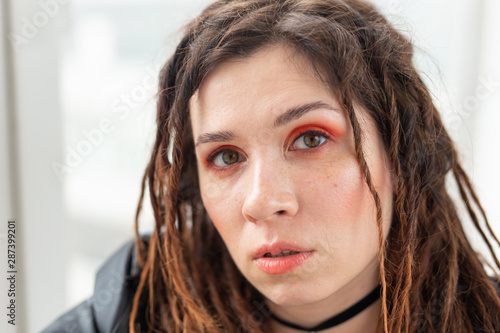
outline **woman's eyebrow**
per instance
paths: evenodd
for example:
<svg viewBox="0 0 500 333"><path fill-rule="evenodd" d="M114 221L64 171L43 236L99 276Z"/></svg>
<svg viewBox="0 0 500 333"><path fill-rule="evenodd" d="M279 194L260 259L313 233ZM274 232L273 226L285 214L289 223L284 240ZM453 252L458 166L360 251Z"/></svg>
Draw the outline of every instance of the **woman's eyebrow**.
<svg viewBox="0 0 500 333"><path fill-rule="evenodd" d="M290 122L291 121L299 118L308 112L320 109L325 109L334 111L341 112L338 108L335 108L328 104L323 102L319 101L296 106L289 109L285 112L277 117L274 122L272 127L274 128L282 126ZM220 131L216 132L206 133L199 136L196 141L195 148L199 145L204 143L217 142L225 142L233 140L237 138L237 136L234 132L230 131Z"/></svg>
<svg viewBox="0 0 500 333"><path fill-rule="evenodd" d="M200 144L204 143L215 142L225 142L230 141L236 139L237 136L231 131L217 131L219 132L206 133L199 136L198 137L195 146L196 147Z"/></svg>
<svg viewBox="0 0 500 333"><path fill-rule="evenodd" d="M279 127L284 125L291 121L299 118L308 112L319 109L325 109L340 112L342 111L337 108L335 108L328 104L320 101L309 103L293 107L289 109L285 112L276 118L273 125L273 128Z"/></svg>

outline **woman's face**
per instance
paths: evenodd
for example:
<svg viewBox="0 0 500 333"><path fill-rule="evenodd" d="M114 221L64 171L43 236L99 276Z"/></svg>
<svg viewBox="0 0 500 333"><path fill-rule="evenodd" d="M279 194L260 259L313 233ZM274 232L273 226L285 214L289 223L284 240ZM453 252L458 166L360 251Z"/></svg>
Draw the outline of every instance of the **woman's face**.
<svg viewBox="0 0 500 333"><path fill-rule="evenodd" d="M190 101L190 109L202 198L206 209L227 247L235 263L246 279L275 305L303 305L326 300L359 293L361 297L378 283L378 241L375 204L361 173L356 157L352 128L335 97L317 77L307 60L291 49L280 46L268 46L248 58L226 61L213 70ZM362 110L356 110L363 132L363 147L375 187L381 197L384 225L384 236L388 233L392 209L392 183L385 150L373 120Z"/></svg>

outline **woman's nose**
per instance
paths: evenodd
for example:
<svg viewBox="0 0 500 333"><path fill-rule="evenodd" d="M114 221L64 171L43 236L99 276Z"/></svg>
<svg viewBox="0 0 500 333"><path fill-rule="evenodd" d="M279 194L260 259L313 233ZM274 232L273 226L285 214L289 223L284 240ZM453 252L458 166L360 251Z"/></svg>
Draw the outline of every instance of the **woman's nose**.
<svg viewBox="0 0 500 333"><path fill-rule="evenodd" d="M293 217L298 212L298 202L288 172L282 169L281 170L268 164L254 165L250 172L248 188L242 209L242 213L246 220L254 223L281 217Z"/></svg>

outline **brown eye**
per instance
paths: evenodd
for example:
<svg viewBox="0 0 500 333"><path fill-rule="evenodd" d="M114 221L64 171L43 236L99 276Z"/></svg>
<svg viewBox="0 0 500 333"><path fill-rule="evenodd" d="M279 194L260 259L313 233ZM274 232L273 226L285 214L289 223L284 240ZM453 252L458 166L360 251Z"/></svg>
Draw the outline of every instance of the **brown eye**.
<svg viewBox="0 0 500 333"><path fill-rule="evenodd" d="M303 141L306 147L313 148L318 146L321 144L321 140L320 136L313 134L305 134L307 135L303 135Z"/></svg>
<svg viewBox="0 0 500 333"><path fill-rule="evenodd" d="M302 149L303 150L312 149L321 146L329 137L321 132L315 131L308 131L303 133L296 138L292 146L292 150L298 150Z"/></svg>
<svg viewBox="0 0 500 333"><path fill-rule="evenodd" d="M227 165L229 165L237 162L238 160L238 153L236 152L230 151L226 151L221 154L222 161Z"/></svg>
<svg viewBox="0 0 500 333"><path fill-rule="evenodd" d="M242 158L241 154L233 150L228 149L226 150L222 150L214 153L208 160L211 163L218 167L225 167L233 164L239 162Z"/></svg>

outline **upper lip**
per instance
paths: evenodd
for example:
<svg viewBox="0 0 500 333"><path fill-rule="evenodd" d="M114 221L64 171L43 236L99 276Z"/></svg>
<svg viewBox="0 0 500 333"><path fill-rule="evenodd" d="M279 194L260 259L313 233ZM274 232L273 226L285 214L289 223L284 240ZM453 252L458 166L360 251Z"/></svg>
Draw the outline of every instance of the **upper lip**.
<svg viewBox="0 0 500 333"><path fill-rule="evenodd" d="M298 245L285 242L274 242L276 243L262 245L262 246L257 249L253 254L254 259L260 258L262 257L267 253L277 254L283 251L307 252L313 251L311 249L307 249Z"/></svg>

